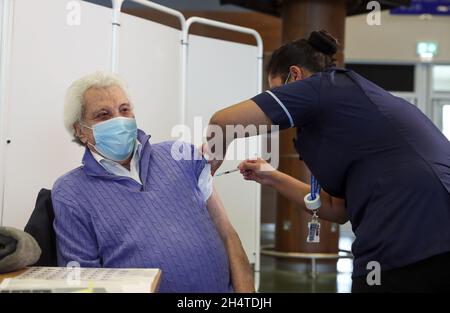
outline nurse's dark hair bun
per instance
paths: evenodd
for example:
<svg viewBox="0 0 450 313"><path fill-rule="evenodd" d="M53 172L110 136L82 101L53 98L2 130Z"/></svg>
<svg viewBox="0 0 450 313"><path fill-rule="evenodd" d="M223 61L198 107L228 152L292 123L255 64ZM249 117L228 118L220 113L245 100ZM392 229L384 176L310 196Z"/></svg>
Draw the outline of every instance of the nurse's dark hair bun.
<svg viewBox="0 0 450 313"><path fill-rule="evenodd" d="M286 80L290 71L290 67L294 65L304 68L313 73L322 71L336 66L336 60L334 56L338 50L338 41L334 37L324 30L313 31L308 38L303 38L287 43L274 51L267 65L267 71L270 76L274 77L279 76L284 81Z"/></svg>
<svg viewBox="0 0 450 313"><path fill-rule="evenodd" d="M312 47L326 55L332 56L333 55L338 51L338 42L336 38L335 38L327 32L323 30L319 31L312 31L308 39L308 42Z"/></svg>

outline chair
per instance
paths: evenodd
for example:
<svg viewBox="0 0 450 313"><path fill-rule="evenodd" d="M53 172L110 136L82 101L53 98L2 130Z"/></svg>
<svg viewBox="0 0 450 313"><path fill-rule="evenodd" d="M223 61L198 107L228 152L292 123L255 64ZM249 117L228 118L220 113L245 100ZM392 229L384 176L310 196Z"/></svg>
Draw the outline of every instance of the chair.
<svg viewBox="0 0 450 313"><path fill-rule="evenodd" d="M24 231L33 236L39 245L42 251L41 257L33 266L57 266L56 236L53 226L53 222L55 217L51 199L51 190L45 189L41 189L37 198L35 207L29 220L25 227Z"/></svg>

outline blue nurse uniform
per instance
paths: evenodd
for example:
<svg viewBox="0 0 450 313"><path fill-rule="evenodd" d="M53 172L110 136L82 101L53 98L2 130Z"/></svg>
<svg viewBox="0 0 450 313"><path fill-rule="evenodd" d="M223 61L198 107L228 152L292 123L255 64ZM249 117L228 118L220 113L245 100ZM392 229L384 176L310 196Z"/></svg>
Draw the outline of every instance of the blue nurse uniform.
<svg viewBox="0 0 450 313"><path fill-rule="evenodd" d="M325 191L333 196L345 199L346 208L356 237L352 249L355 258L353 277L366 275L368 262L375 261L380 263L382 271L398 268L450 251L450 143L437 127L415 106L400 98L396 97L350 70L333 68L316 73L309 78L284 85L262 93L252 99L280 129L297 127L297 151Z"/></svg>

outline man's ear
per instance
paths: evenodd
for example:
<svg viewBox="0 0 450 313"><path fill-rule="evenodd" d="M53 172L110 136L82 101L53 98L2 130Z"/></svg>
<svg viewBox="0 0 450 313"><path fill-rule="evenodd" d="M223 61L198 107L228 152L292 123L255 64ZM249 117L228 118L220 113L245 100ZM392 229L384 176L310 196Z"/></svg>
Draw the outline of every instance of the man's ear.
<svg viewBox="0 0 450 313"><path fill-rule="evenodd" d="M77 122L73 124L74 131L75 135L82 143L86 145L87 141L87 137L84 134L81 129L82 128L79 123L80 122Z"/></svg>
<svg viewBox="0 0 450 313"><path fill-rule="evenodd" d="M301 80L305 78L305 76L303 70L299 66L293 65L288 69L290 70L292 79L295 81Z"/></svg>

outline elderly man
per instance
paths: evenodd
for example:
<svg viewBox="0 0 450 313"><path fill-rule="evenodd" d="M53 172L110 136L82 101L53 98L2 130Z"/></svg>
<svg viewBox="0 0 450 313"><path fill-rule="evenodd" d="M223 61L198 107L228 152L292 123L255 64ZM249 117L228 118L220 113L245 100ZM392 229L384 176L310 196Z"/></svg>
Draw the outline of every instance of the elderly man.
<svg viewBox="0 0 450 313"><path fill-rule="evenodd" d="M97 72L75 81L68 89L65 106L65 125L76 141L86 147L81 166L60 177L53 186L52 197L55 214L54 226L57 237L58 265L65 266L68 262L75 261L84 267L135 268L162 268L161 292L252 292L253 286L251 270L240 240L229 221L217 193L213 189L209 165L192 145L186 145L192 158L179 159L171 156L173 142L150 144L148 135L138 129L130 100L124 82L117 76L111 73Z"/></svg>

